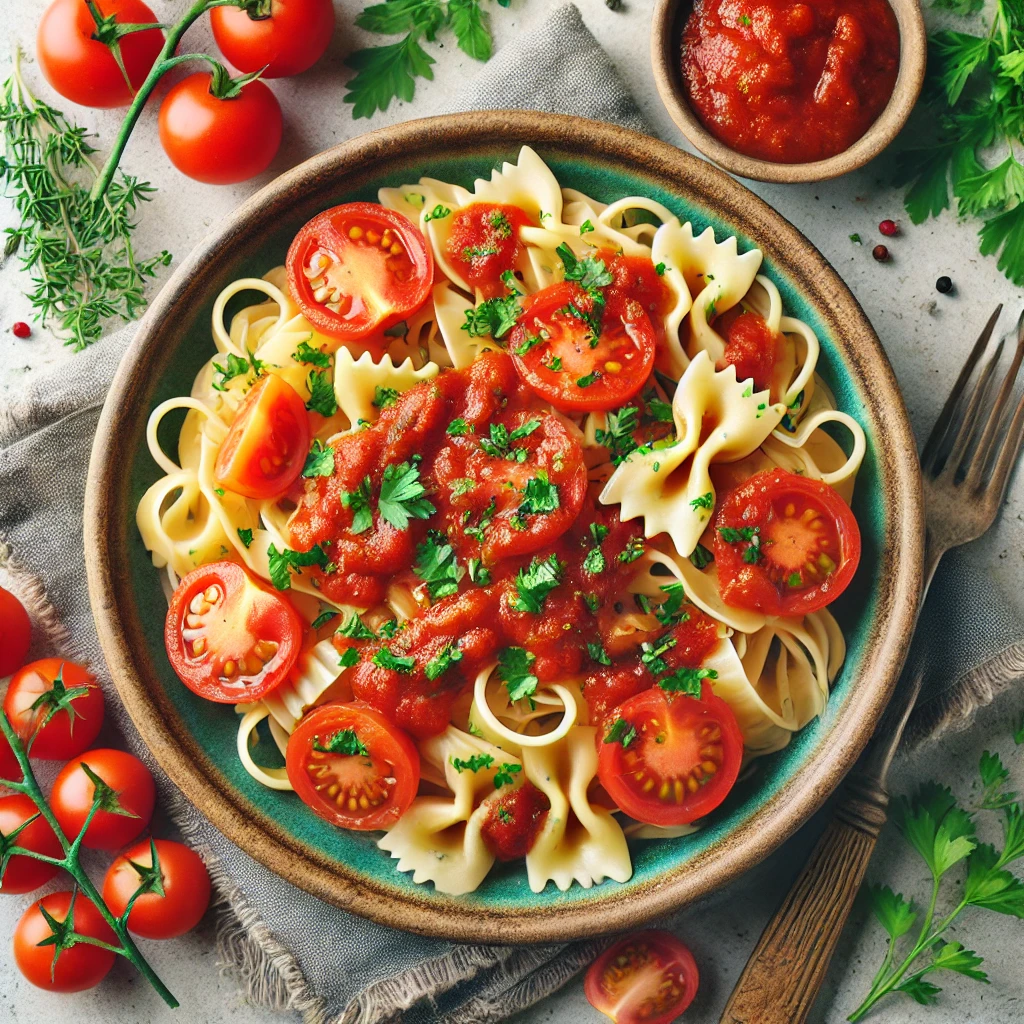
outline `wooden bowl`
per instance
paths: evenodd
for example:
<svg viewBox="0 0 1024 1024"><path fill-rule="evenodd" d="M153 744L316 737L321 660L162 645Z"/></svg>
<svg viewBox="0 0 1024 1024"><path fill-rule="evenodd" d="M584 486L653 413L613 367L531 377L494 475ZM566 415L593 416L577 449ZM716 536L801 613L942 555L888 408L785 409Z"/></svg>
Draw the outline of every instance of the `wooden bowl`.
<svg viewBox="0 0 1024 1024"><path fill-rule="evenodd" d="M708 131L689 105L681 78L680 55L680 36L693 7L693 0L657 0L652 22L651 49L654 76L661 99L673 120L693 146L723 168L742 177L768 182L788 183L822 181L840 176L863 166L890 144L906 122L922 90L927 58L927 38L919 0L889 0L897 20L900 36L900 65L895 87L887 105L865 134L846 150L827 159L805 163L782 163L746 156L729 147Z"/></svg>
<svg viewBox="0 0 1024 1024"><path fill-rule="evenodd" d="M91 603L111 675L139 731L170 778L221 831L269 869L328 902L397 928L471 942L555 942L624 929L672 911L736 877L763 859L811 815L854 763L887 702L911 634L921 579L923 520L916 446L889 362L859 305L831 266L797 230L742 185L707 163L664 143L604 124L545 113L475 112L398 124L328 150L277 179L224 219L179 267L145 314L106 400L93 450L85 506L85 542ZM842 407L863 423L869 444L854 503L864 539L861 569L836 611L847 637L849 654L823 716L795 736L786 749L761 761L753 782L741 785L701 831L684 839L637 844L631 881L532 893L522 863L495 870L477 892L456 898L413 883L375 843L375 835L337 830L311 813L293 794L266 790L246 774L235 752L237 719L230 706L207 703L186 690L170 669L163 646L164 595L135 525L136 502L160 473L146 450L145 429L150 410L169 397L188 393L195 374L214 352L209 325L214 296L234 278L259 275L282 261L293 234L313 214L340 202L375 199L378 186L406 184L425 174L468 185L518 153L522 144L533 145L563 183L607 202L631 194L649 195L702 229L737 235L741 249L759 246L790 313L807 321L822 342L819 368ZM160 441L173 453L178 424L167 422Z"/></svg>

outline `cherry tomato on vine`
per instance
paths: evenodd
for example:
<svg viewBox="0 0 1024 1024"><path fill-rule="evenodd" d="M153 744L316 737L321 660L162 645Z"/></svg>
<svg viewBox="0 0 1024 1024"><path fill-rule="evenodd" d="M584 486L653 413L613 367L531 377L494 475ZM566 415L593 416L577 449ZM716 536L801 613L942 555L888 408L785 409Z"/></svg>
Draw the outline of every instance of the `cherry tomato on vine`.
<svg viewBox="0 0 1024 1024"><path fill-rule="evenodd" d="M605 721L603 740L599 745L599 780L619 808L636 820L660 826L685 825L709 813L723 801L737 779L743 755L743 739L730 705L713 694L710 684L704 683L701 699L681 694L669 695L657 685L626 700Z"/></svg>
<svg viewBox="0 0 1024 1024"><path fill-rule="evenodd" d="M284 126L280 106L271 90L262 81L232 82L221 68L216 73L200 72L189 75L171 88L160 107L159 130L162 146L176 168L193 179L210 184L231 184L245 181L267 169L279 147Z"/></svg>
<svg viewBox="0 0 1024 1024"><path fill-rule="evenodd" d="M102 691L95 679L86 669L73 662L57 658L45 658L26 665L13 676L3 702L4 710L23 743L31 745L29 753L34 758L68 760L89 748L99 733L104 717L104 703Z"/></svg>
<svg viewBox="0 0 1024 1024"><path fill-rule="evenodd" d="M218 7L211 11L211 23L216 43L227 60L240 71L249 73L261 70L264 79L296 75L308 69L323 55L331 39L335 22L333 0L253 0L247 7Z"/></svg>
<svg viewBox="0 0 1024 1024"><path fill-rule="evenodd" d="M16 596L0 586L0 678L10 675L23 665L29 651L31 638L31 625L27 612Z"/></svg>
<svg viewBox="0 0 1024 1024"><path fill-rule="evenodd" d="M850 508L830 485L780 469L762 471L726 495L720 503L715 520L714 548L722 599L727 604L761 611L769 615L800 616L827 606L846 589L857 569L861 548L859 526Z"/></svg>
<svg viewBox="0 0 1024 1024"><path fill-rule="evenodd" d="M592 296L571 282L553 284L529 297L508 343L521 379L535 392L564 411L610 410L623 404L643 387L653 368L656 351L656 335L650 319L640 302L609 292L600 317L599 334L595 334L598 314Z"/></svg>
<svg viewBox="0 0 1024 1024"><path fill-rule="evenodd" d="M697 994L699 982L698 968L691 952L680 940L667 931L652 929L630 934L607 949L588 969L584 983L584 993L592 1006L618 1024L669 1024L687 1009Z"/></svg>
<svg viewBox="0 0 1024 1024"><path fill-rule="evenodd" d="M106 976L114 962L116 954L104 948L81 942L60 951L54 964L55 945L38 945L54 935L54 930L39 910L41 905L59 925L70 917L73 930L79 934L113 944L118 942L115 935L93 903L80 893L75 896L72 912L72 893L65 891L48 894L27 909L16 926L13 943L15 960L23 976L33 985L52 992L71 993L94 988Z"/></svg>
<svg viewBox="0 0 1024 1024"><path fill-rule="evenodd" d="M300 799L319 816L340 827L357 830L374 830L392 826L409 807L416 793L420 777L419 753L411 739L379 712L359 704L326 704L315 709L302 719L289 739L286 761L288 778Z"/></svg>
<svg viewBox="0 0 1024 1024"><path fill-rule="evenodd" d="M113 791L120 811L104 808L104 801L93 817L83 839L86 848L110 850L117 849L134 839L150 823L155 803L155 785L149 770L133 755L115 749L98 748L73 759L57 775L50 798L52 810L66 837L72 840L78 835L92 806L95 790L94 782L83 769L84 764Z"/></svg>
<svg viewBox="0 0 1024 1024"><path fill-rule="evenodd" d="M6 838L8 844L55 858L63 857L63 848L48 822L38 813L38 808L28 796L23 794L14 794L0 798L0 835ZM24 855L14 855L8 861L0 879L0 891L4 894L19 894L33 891L55 877L59 869L42 861L36 860ZM31 822L10 838L26 822Z"/></svg>
<svg viewBox="0 0 1024 1024"><path fill-rule="evenodd" d="M290 602L255 579L236 563L225 561L205 564L183 578L172 597L165 622L165 645L171 665L184 684L197 695L219 703L246 703L258 700L284 682L300 653L303 631L302 622Z"/></svg>
<svg viewBox="0 0 1024 1024"><path fill-rule="evenodd" d="M94 37L99 31L85 0L55 0L43 14L37 33L37 56L40 67L49 84L62 96L83 106L105 108L128 105L150 71L164 44L164 36L158 28L124 35L119 40L120 51L131 85L130 89L111 51L105 43ZM97 0L97 6L103 16L113 17L118 24L156 24L158 20L149 7L140 0Z"/></svg>
<svg viewBox="0 0 1024 1024"><path fill-rule="evenodd" d="M103 900L115 916L120 916L126 908L130 899L143 883L151 884L156 880L151 845L155 845L162 894L153 887L143 893L135 900L128 918L129 931L148 939L169 939L184 934L196 926L207 909L210 899L210 879L203 861L192 849L180 843L163 839L140 841L120 854L107 870L102 891Z"/></svg>
<svg viewBox="0 0 1024 1024"><path fill-rule="evenodd" d="M309 420L303 400L295 390L277 374L270 373L258 380L251 388L239 407L228 434L219 451L214 470L215 481L223 487L246 497L263 500L279 498L286 494L301 472L310 446Z"/></svg>
<svg viewBox="0 0 1024 1024"><path fill-rule="evenodd" d="M322 333L347 340L355 340L398 323L424 304L433 282L434 263L432 253L419 229L401 214L374 203L350 203L325 210L304 225L291 243L286 261L290 289L308 320Z"/></svg>

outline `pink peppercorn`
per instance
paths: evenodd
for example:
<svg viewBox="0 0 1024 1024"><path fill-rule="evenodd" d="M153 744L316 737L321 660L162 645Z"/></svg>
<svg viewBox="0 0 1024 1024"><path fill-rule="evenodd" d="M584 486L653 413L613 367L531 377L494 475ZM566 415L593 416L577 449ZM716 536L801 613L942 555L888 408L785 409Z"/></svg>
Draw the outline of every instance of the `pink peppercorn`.
<svg viewBox="0 0 1024 1024"><path fill-rule="evenodd" d="M19 338L28 338L31 334L31 327L25 322L18 321L14 323L12 327L12 333Z"/></svg>
<svg viewBox="0 0 1024 1024"><path fill-rule="evenodd" d="M896 222L890 219L885 219L879 223L879 232L885 236L891 237L896 235L898 231L898 226Z"/></svg>

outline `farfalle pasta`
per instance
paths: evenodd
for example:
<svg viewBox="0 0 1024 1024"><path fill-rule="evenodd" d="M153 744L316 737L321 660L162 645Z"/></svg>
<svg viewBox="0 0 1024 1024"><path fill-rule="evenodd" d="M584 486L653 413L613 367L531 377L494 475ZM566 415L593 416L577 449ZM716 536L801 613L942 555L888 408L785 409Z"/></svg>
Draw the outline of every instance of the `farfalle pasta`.
<svg viewBox="0 0 1024 1024"><path fill-rule="evenodd" d="M533 891L627 881L632 872L631 846L655 839L682 843L727 797L743 765L780 749L823 710L846 653L842 630L827 608L856 572L860 538L850 505L866 442L856 418L839 409L817 370L819 342L810 326L788 314L758 252L682 221L664 205L642 195L602 201L561 185L539 155L527 149L471 185L429 179L379 191L379 203L350 203L321 212L298 233L282 267L228 285L214 305L212 355L186 395L154 409L146 438L163 475L139 501L137 525L168 590L168 657L184 685L239 712L238 756L249 775L339 827L362 831L413 880L454 896L471 892L502 864L522 867ZM171 412L185 415L173 456L158 444L158 425ZM224 322L229 300L250 291L263 294Z"/></svg>

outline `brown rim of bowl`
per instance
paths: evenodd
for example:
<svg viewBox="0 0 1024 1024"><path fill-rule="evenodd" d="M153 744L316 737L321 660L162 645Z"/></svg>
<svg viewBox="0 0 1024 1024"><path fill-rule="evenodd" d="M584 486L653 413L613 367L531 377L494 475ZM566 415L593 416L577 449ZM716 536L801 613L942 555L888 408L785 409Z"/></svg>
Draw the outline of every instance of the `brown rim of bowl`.
<svg viewBox="0 0 1024 1024"><path fill-rule="evenodd" d="M861 138L846 150L827 159L806 163L782 163L746 156L729 147L709 132L690 107L681 84L679 40L686 15L692 7L692 0L657 0L651 27L651 49L653 72L659 95L670 116L691 144L703 154L730 172L749 179L779 183L815 182L831 179L858 169L883 151L893 140L905 124L920 94L924 80L927 54L927 37L919 0L888 0L896 16L900 34L900 64L897 81L889 101L878 118Z"/></svg>
<svg viewBox="0 0 1024 1024"><path fill-rule="evenodd" d="M632 927L688 904L757 864L808 819L845 775L866 743L893 689L913 627L920 586L923 546L923 508L915 442L890 364L858 303L832 267L796 229L756 196L713 166L660 141L616 127L562 115L493 110L417 120L367 134L315 156L267 185L221 222L185 259L152 303L124 357L102 411L87 479L84 528L90 599L102 648L119 694L143 738L169 777L223 834L277 874L323 900L392 927L460 941L502 943L563 941ZM212 284L227 278L246 240L272 231L282 212L301 205L325 208L339 191L378 180L381 164L497 146L506 149L521 144L635 169L670 191L688 195L736 224L791 276L820 312L866 398L873 422L885 421L886 441L879 449L888 515L884 549L898 554L883 581L860 675L843 714L801 770L779 787L768 803L717 844L672 874L629 888L608 883L601 904L477 910L459 899L400 895L299 844L265 814L252 821L246 800L232 790L187 729L160 688L146 685L146 644L128 573L126 543L135 512L129 505L129 462L122 450L125 439L141 436L142 417L149 415L146 388L176 344L175 310L203 302Z"/></svg>

